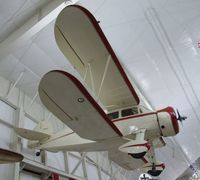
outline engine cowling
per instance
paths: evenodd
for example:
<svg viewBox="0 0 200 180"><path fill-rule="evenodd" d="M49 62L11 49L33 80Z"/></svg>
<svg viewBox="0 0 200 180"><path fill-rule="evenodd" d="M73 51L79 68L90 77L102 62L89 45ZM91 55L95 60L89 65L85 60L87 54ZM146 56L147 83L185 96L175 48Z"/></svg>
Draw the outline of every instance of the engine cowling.
<svg viewBox="0 0 200 180"><path fill-rule="evenodd" d="M161 132L164 137L171 136L172 136L176 135L179 131L179 127L178 122L175 111L174 110L172 107L167 107L167 108L157 111L158 120Z"/></svg>

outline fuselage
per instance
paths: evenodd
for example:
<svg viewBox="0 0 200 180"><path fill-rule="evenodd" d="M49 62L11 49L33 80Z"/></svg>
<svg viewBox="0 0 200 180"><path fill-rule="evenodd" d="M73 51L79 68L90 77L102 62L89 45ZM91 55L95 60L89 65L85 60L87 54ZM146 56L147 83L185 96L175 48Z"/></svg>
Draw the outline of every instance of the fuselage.
<svg viewBox="0 0 200 180"><path fill-rule="evenodd" d="M122 133L123 137L116 137L99 142L88 140L81 137L73 131L66 129L54 135L49 139L41 143L38 149L44 149L52 151L58 151L64 149L72 151L102 151L109 150L113 148L117 148L128 141L122 138L126 137L136 132L141 129L146 129L145 138L147 141L164 136L172 136L178 133L179 129L178 128L178 124L174 110L170 107L154 112L149 112L145 113L138 109L138 111L134 110L135 114L129 115L123 112L126 110L127 112L132 108L128 108L120 110L107 114L110 119L119 130ZM111 116L114 112L115 116ZM131 114L130 111L128 114ZM118 116L115 115L118 114Z"/></svg>
<svg viewBox="0 0 200 180"><path fill-rule="evenodd" d="M118 117L117 115L112 115L117 112L116 111L109 114L112 121L117 127L123 135L124 136L126 136L130 134L135 132L140 129L146 129L146 133L145 138L148 139L153 139L160 136L164 136L164 137L176 135L179 131L178 123L174 109L172 107L168 107L164 109L155 112L151 112L143 113L140 109L136 110L135 106L132 115L131 113L131 109L133 108L129 108L117 111ZM126 113L123 112L128 112L127 114L131 114L131 115L126 116Z"/></svg>

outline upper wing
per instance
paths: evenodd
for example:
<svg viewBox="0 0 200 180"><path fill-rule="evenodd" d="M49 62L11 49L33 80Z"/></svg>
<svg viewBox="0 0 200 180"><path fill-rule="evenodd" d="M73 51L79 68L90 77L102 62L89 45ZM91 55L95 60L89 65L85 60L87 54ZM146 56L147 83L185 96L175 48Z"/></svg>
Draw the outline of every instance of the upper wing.
<svg viewBox="0 0 200 180"><path fill-rule="evenodd" d="M117 128L110 120L101 108L91 96L82 84L74 77L70 74L66 72L62 71L51 71L45 75L40 82L39 87L39 95L41 100L46 107L56 116L80 136L87 139L94 140L100 140L120 136L122 136L121 132Z"/></svg>
<svg viewBox="0 0 200 180"><path fill-rule="evenodd" d="M63 54L67 57L70 62L79 73L85 81L88 87L90 87L101 102L108 110L113 110L118 108L122 108L128 106L134 106L139 104L139 99L135 91L127 77L118 59L113 50L96 20L90 12L82 7L75 5L67 7L61 12L57 18L55 25L55 35L56 41L59 47Z"/></svg>

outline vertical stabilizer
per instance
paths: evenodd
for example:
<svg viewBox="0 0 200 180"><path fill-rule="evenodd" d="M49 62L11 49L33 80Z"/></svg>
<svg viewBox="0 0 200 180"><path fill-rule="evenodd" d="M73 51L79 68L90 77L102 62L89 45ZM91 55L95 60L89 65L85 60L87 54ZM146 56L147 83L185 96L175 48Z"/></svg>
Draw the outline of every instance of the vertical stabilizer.
<svg viewBox="0 0 200 180"><path fill-rule="evenodd" d="M50 135L54 134L53 133L53 127L51 123L49 122L51 121L45 120L41 121L40 121L34 129L35 131L44 133Z"/></svg>

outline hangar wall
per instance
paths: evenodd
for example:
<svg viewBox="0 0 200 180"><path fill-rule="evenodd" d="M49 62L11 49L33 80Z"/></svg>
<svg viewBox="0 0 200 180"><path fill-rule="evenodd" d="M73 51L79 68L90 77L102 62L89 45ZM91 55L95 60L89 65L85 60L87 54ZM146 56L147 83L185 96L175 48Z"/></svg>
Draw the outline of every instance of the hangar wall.
<svg viewBox="0 0 200 180"><path fill-rule="evenodd" d="M106 152L96 153L88 153L84 158L84 155L76 152L63 152L53 153L44 151L39 157L35 156L36 150L27 149L27 140L17 137L13 129L13 126L22 127L32 129L40 120L49 119L53 123L56 131L63 128L66 126L55 117L43 106L37 103L39 101L37 94L31 99L22 91L14 86L17 84L10 82L2 77L0 77L0 133L1 131L0 140L0 147L20 152L25 156L25 158L22 163L1 165L0 170L1 178L10 180L14 179L19 180L17 178L29 180L47 179L48 173L53 172L62 175L64 179L68 179L65 177L72 177L76 179L101 180L114 179L119 180L128 179L129 176L133 177L132 174L128 173L123 169L108 160ZM37 175L39 171L40 175Z"/></svg>

